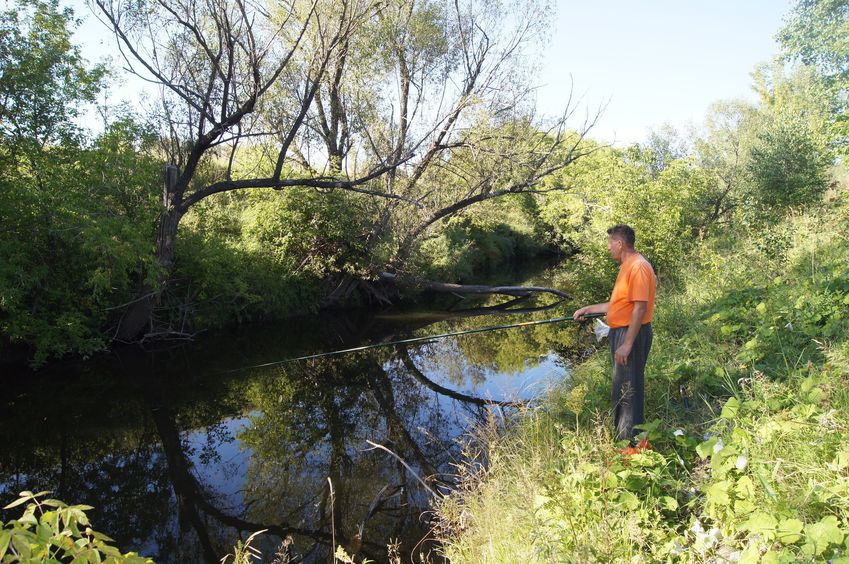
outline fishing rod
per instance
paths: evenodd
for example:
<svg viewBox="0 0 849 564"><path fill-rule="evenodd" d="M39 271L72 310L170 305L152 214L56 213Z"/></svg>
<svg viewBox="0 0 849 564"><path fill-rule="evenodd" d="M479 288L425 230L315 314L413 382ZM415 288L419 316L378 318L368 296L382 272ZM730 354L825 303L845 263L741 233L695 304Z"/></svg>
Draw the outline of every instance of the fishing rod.
<svg viewBox="0 0 849 564"><path fill-rule="evenodd" d="M268 367L289 363L363 351L373 349L398 345L430 342L444 338L499 330L571 321L575 321L574 316L566 316L541 320L491 326L480 328L398 340L361 346L347 349L342 349L276 361L224 371L227 373L237 372L245 370ZM605 315L604 313L591 313L583 315L581 321L601 317Z"/></svg>

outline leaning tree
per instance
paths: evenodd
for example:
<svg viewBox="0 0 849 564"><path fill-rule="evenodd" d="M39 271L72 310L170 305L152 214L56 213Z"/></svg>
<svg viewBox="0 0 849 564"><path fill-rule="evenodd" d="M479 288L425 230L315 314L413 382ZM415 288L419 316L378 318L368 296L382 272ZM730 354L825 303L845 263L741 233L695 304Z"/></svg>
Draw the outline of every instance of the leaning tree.
<svg viewBox="0 0 849 564"><path fill-rule="evenodd" d="M169 161L157 234L158 283L144 288L122 317L117 338L134 339L152 319L153 309L168 284L174 258L174 244L181 218L197 203L214 194L254 188L283 189L296 186L361 193L375 200L380 208L367 239L369 246L389 240L396 250L386 263L371 267L401 272L416 244L431 226L477 203L505 195L563 189L549 179L583 153L581 141L598 116L588 117L576 132L565 127L573 108L568 92L564 112L546 126L534 114L527 62L550 17L545 2L380 0L292 0L266 3L261 0L91 0L100 18L113 30L129 71L157 85L159 92L156 108L164 152ZM250 174L235 166L244 147L261 147L270 161ZM350 291L359 281L343 275L333 295Z"/></svg>

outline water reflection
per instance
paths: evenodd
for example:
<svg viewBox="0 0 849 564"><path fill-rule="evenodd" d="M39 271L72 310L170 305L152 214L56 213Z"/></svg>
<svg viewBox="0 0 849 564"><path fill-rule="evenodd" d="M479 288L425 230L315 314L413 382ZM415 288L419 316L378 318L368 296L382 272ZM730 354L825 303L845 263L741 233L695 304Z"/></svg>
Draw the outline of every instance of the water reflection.
<svg viewBox="0 0 849 564"><path fill-rule="evenodd" d="M449 486L461 453L457 439L495 408L509 414L518 401L536 396L546 381L560 379L565 371L563 359L577 349L577 327L558 324L472 335L415 346L374 349L353 354L239 370L279 359L409 336L461 330L514 321L504 310L521 309L521 318L564 315L521 300L434 315L366 317L319 317L208 337L189 347L146 353L132 348L93 362L54 367L51 373L12 379L0 404L0 501L6 502L20 490L51 490L64 501L91 504L94 526L112 536L124 550L137 550L163 562L218 562L239 537L267 528L260 544L267 560L329 562L332 536L351 551L382 562L388 542L399 541L406 558L435 549L427 540L429 490ZM369 441L382 445L397 455L369 447Z"/></svg>

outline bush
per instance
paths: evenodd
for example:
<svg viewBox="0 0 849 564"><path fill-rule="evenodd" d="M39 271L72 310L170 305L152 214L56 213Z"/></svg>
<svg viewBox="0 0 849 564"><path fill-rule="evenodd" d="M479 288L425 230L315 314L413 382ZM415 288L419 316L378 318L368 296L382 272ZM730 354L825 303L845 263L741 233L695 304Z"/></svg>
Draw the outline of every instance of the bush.
<svg viewBox="0 0 849 564"><path fill-rule="evenodd" d="M6 523L0 522L0 562L63 562L70 561L82 563L99 562L106 564L152 564L152 560L130 553L123 554L111 544L110 538L92 529L85 513L91 506L79 505L70 506L58 500L47 498L48 492L33 493L26 490L20 494L18 499L3 508L8 510L26 504L21 516Z"/></svg>

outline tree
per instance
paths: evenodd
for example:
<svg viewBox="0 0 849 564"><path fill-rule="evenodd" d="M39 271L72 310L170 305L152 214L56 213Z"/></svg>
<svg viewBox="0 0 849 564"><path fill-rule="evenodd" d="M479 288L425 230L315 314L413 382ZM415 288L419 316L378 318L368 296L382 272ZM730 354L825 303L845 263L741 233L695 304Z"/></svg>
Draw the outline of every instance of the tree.
<svg viewBox="0 0 849 564"><path fill-rule="evenodd" d="M652 162L649 163L649 168L655 176L661 173L672 161L685 157L690 152L688 146L687 140L682 138L678 131L670 123L666 123L658 128L651 131L645 144L645 148L650 151L653 156Z"/></svg>
<svg viewBox="0 0 849 564"><path fill-rule="evenodd" d="M317 4L292 3L268 10L247 1L209 0L201 3L174 1L136 4L104 0L95 1L104 20L113 28L131 71L144 76L161 87L160 111L165 153L175 166L166 177L155 251L160 269L158 288L145 287L122 320L117 336L123 339L133 339L151 319L152 310L166 284L173 265L174 243L180 221L194 204L214 194L248 188L284 188L289 186L342 187L353 190L391 167L384 165L354 180L326 177L298 177L286 164L287 154L300 130L328 64L343 38L351 34L364 14L361 3L345 1L334 18L323 19L317 12ZM234 159L240 145L252 139L275 139L278 143L272 174L260 177L237 178L233 174ZM290 102L294 101L292 113L265 100L270 90L285 83ZM299 47L310 30L317 49L304 57Z"/></svg>
<svg viewBox="0 0 849 564"><path fill-rule="evenodd" d="M777 36L787 58L800 60L806 65L815 66L829 82L845 85L849 78L849 46L846 42L846 27L849 22L849 6L842 0L799 0L787 18L785 25L779 31Z"/></svg>
<svg viewBox="0 0 849 564"><path fill-rule="evenodd" d="M88 65L70 39L77 22L70 9L60 10L56 1L25 1L0 14L0 333L11 343L24 343L34 349L35 363L72 351L87 354L103 347L101 327L111 308L131 298L126 295L130 279L138 275L148 255L147 244L150 205L149 190L142 188L150 183L151 161L144 152L150 137L128 116L118 116L97 139L89 141L75 121L94 99L106 76L102 65Z"/></svg>
<svg viewBox="0 0 849 564"><path fill-rule="evenodd" d="M538 2L529 1L524 9L507 17L507 3L494 0L479 5L457 1L450 6L402 1L384 3L361 0L294 2L266 7L252 2L163 0L138 4L115 0L95 0L100 15L114 31L130 69L161 87L160 114L167 157L176 165L176 173L165 186L156 247L160 268L159 287L147 287L123 318L119 338L131 339L151 320L152 309L166 286L174 257L174 242L180 222L193 205L215 194L244 189L306 187L321 190L337 189L382 199L373 228L365 237L370 250L383 241L398 240L389 262L400 268L418 238L433 224L476 202L512 193L539 191L542 180L580 156L579 142L594 120L589 118L580 132L570 133L564 127L572 107L541 134L526 104L530 90L514 73L523 48L533 41L546 17ZM268 157L260 168L237 175L240 149L261 146ZM478 159L479 167L472 176L457 168ZM350 274L336 287L343 293L350 290ZM397 94L388 94L396 77L400 86ZM363 65L383 58L370 73Z"/></svg>
<svg viewBox="0 0 849 564"><path fill-rule="evenodd" d="M15 3L16 8L0 13L0 130L5 148L4 157L20 156L31 169L30 173L37 174L40 163L37 157L52 145L64 143L73 144L79 139L79 130L72 121L79 116L85 102L92 102L102 83L106 69L101 65L88 68L77 47L71 43L72 28L78 23L69 7L59 11L58 0L21 0Z"/></svg>
<svg viewBox="0 0 849 564"><path fill-rule="evenodd" d="M828 144L829 100L821 84L809 68L799 68L786 77L782 64L771 67L761 67L754 72L755 90L760 94L761 104L748 126L752 128L752 138L747 165L751 186L750 194L756 204L763 208L781 210L791 206L813 203L824 190L826 170L832 159Z"/></svg>
<svg viewBox="0 0 849 564"><path fill-rule="evenodd" d="M695 150L699 166L714 175L713 189L706 194L705 204L707 207L702 228L703 233L719 223L729 224L732 220L733 212L738 206L743 196L747 178L745 169L751 140L750 129L745 126L755 113L755 107L744 101L725 101L716 103L711 106L705 119L703 130L694 142Z"/></svg>
<svg viewBox="0 0 849 564"><path fill-rule="evenodd" d="M784 59L790 61L797 61L816 70L831 95L831 140L845 151L849 134L849 62L849 44L846 40L846 30L849 25L849 7L843 0L799 0L787 18L785 25L779 30L777 37L782 47Z"/></svg>

